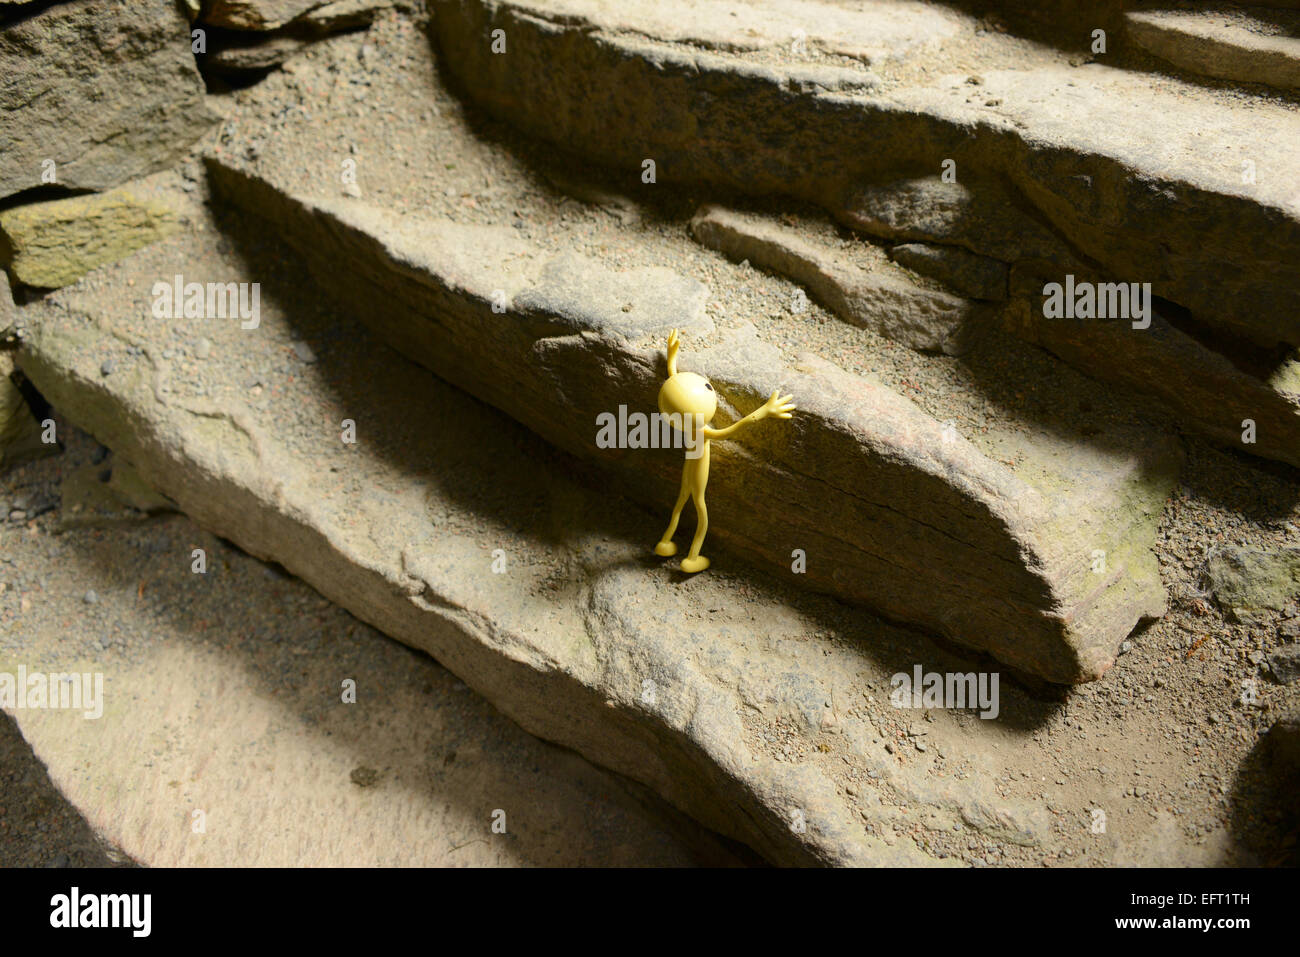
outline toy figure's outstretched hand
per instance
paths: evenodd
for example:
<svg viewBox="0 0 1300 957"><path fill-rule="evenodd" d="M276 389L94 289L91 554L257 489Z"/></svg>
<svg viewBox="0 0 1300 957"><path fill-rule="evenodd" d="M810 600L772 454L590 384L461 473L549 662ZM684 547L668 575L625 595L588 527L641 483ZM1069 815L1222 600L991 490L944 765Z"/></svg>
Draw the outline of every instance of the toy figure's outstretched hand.
<svg viewBox="0 0 1300 957"><path fill-rule="evenodd" d="M678 352L680 348L680 340L678 331L675 327L670 333L667 342L667 362L668 372L670 377L676 375L676 360Z"/></svg>
<svg viewBox="0 0 1300 957"><path fill-rule="evenodd" d="M775 390L765 404L760 408L761 417L773 417L785 419L790 419L796 407L792 395L779 396L779 390Z"/></svg>

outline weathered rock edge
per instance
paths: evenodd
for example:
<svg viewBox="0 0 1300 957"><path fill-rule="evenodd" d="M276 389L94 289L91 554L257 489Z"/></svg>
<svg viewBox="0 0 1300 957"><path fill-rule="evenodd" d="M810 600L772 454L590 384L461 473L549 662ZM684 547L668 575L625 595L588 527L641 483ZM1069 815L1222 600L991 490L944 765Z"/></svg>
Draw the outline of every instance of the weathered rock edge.
<svg viewBox="0 0 1300 957"><path fill-rule="evenodd" d="M1057 683L1095 680L1112 664L1120 641L1139 620L1163 613L1166 601L1149 540L1173 469L1165 449L1145 449L1118 468L1091 461L1082 466L1099 472L1049 498L979 452L897 393L810 356L792 370L751 329L710 350L687 353L687 367L708 373L723 398L748 411L777 386L798 396L801 413L779 427L758 427L741 442L719 442L711 475L710 533L793 581L924 627ZM578 256L543 257L508 228L423 222L359 203L292 196L257 175L210 156L207 162L214 193L270 221L307 258L320 283L403 354L505 411L562 449L615 466L629 492L667 511L681 480L678 459L595 447L597 415L619 409L652 410L663 373L662 339L675 320L659 309L602 307L627 293L625 280ZM789 575L793 549L808 555L807 574ZM1103 573L1096 573L1091 558L1099 548L1109 556ZM647 527L647 548L661 530Z"/></svg>
<svg viewBox="0 0 1300 957"><path fill-rule="evenodd" d="M1130 11L1124 14L1126 35L1135 44L1179 68L1203 75L1237 82L1265 84L1283 90L1300 89L1300 43L1291 35L1258 35L1241 23L1222 24L1212 10L1150 10Z"/></svg>
<svg viewBox="0 0 1300 957"><path fill-rule="evenodd" d="M981 106L965 103L959 77L877 96L871 76L852 70L813 65L775 68L621 32L615 33L573 17L549 16L545 2L505 4L494 0L434 0L431 29L441 59L470 99L522 131L601 162L639 173L646 157L655 159L659 180L718 186L752 194L788 195L816 203L842 218L857 187L904 176L933 175L943 159L954 159L963 176L1009 187L1015 199L1052 230L1060 243L1062 272L1071 255L1092 259L1113 281L1152 281L1156 294L1185 306L1201 319L1264 345L1300 344L1300 201L1294 196L1295 159L1283 144L1300 134L1300 122L1280 108L1267 108L1269 116L1231 115L1220 105L1153 89L1141 78L1107 67L990 73L983 78ZM1242 184L1239 153L1272 170L1269 183ZM509 39L508 54L493 54L491 32L501 28Z"/></svg>
<svg viewBox="0 0 1300 957"><path fill-rule="evenodd" d="M0 31L0 199L44 184L47 161L53 161L57 185L66 189L102 190L175 164L218 119L206 104L204 86L191 51L190 27L178 4L167 2L108 4L81 0L50 5Z"/></svg>
<svg viewBox="0 0 1300 957"><path fill-rule="evenodd" d="M99 357L129 344L100 329L95 318L66 314L35 326L18 356L23 370L67 417L105 444L201 525L260 558L275 561L376 628L431 655L530 732L574 749L595 762L646 784L709 827L748 844L774 863L785 865L913 866L937 863L908 840L892 846L865 833L863 823L820 770L755 757L740 740L735 703L719 693L699 669L681 662L681 636L665 626L649 632L620 615L615 577L644 579L608 550L589 555L584 602L567 593L541 601L491 575L466 575L470 549L481 559L480 545L441 528L428 543L403 546L402 502L382 498L354 500L342 516L323 501L318 476L237 406L164 398L157 357L147 343L133 343L144 352L130 368L105 378L99 371ZM1014 828L992 799L954 797L952 782L920 799L961 807L963 815L986 828ZM492 413L440 383L429 383L440 410L490 429ZM583 644L584 615L611 618L602 627L625 630L626 636L602 650L613 660L593 660ZM506 466L521 496L538 478L523 455ZM646 673L672 692L647 704L640 695ZM562 653L536 635L540 629L572 639ZM791 809L805 809L806 829L791 829ZM505 605L503 588L516 600Z"/></svg>

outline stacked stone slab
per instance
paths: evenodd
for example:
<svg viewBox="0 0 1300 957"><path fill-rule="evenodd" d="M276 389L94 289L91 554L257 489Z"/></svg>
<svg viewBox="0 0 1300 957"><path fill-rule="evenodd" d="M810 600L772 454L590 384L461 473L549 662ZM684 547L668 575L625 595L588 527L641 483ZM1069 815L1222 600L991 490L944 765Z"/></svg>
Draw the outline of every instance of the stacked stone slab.
<svg viewBox="0 0 1300 957"><path fill-rule="evenodd" d="M894 391L810 356L791 369L749 327L684 360L710 377L732 408L748 410L776 386L799 395L800 415L787 430L756 435L742 447L723 442L716 452L710 485L714 534L789 578L935 631L1054 682L1096 679L1112 662L1119 642L1142 618L1161 615L1165 603L1149 542L1178 458L1160 441L1129 452L1060 442L1021 448L1051 479L1037 485L986 457ZM658 268L616 273L574 253L551 254L528 244L507 227L471 226L397 215L363 203L293 194L267 177L214 157L207 164L218 196L264 218L304 254L320 281L402 353L504 410L558 446L616 469L620 483L650 503L669 503L680 480L680 459L596 446L597 417L619 409L652 410L663 371L663 340L673 327L689 339L711 334L703 286ZM802 575L789 574L796 549L817 557ZM1092 562L1097 552L1111 556L1103 573Z"/></svg>
<svg viewBox="0 0 1300 957"><path fill-rule="evenodd" d="M206 228L173 236L111 268L103 284L68 287L32 309L19 362L45 395L199 524L256 556L274 561L380 630L429 653L525 728L648 785L707 825L751 845L774 863L908 866L942 863L893 830L912 826L918 807L941 829L959 824L993 840L1032 845L1052 840L1043 811L998 795L991 776L935 774L925 761L898 761L854 702L877 690L885 713L891 661L876 655L883 643L901 643L909 660L939 660L928 640L862 614L849 633L829 636L818 612L792 609L781 584L745 570L693 579L688 588L648 554L644 534L660 524L596 477L579 483L571 463L518 424L381 347L350 319L351 302L324 316L301 297L280 308L295 280L269 281L258 328L245 330L233 319L158 318L143 306L151 278L204 264L215 274L245 278L247 267L200 210L185 210ZM530 296L540 321L554 322L570 267L547 269L543 261L514 297ZM775 755L750 728L754 722L790 722L812 757L795 761ZM446 235L447 247L421 242L425 264L449 265L448 250L479 258L489 231ZM989 725L976 719L974 729L937 724L956 760ZM635 292L633 314L676 279L660 273L619 290ZM919 418L888 398L877 400L894 428L923 428ZM277 388L259 399L247 389L249 369L268 368ZM831 721L839 733L834 757L813 747ZM837 782L849 771L874 785L848 791ZM600 354L610 362L638 362L609 343ZM295 337L315 348L312 364L296 358ZM344 417L356 423L356 443L339 440ZM516 366L517 391L527 395L528 380ZM766 623L761 637L751 628L751 613ZM200 335L209 343L200 360L193 345ZM322 228L343 229L344 223L322 218ZM175 559L189 569L189 545ZM507 564L494 574L497 547ZM701 617L701 606L727 612ZM242 228L265 232L252 218Z"/></svg>
<svg viewBox="0 0 1300 957"><path fill-rule="evenodd" d="M1300 89L1300 38L1295 34L1300 23L1300 11L1248 10L1235 4L1203 3L1186 8L1129 11L1125 16L1127 36L1140 47L1184 70L1204 76L1273 87L1285 91Z"/></svg>
<svg viewBox="0 0 1300 957"><path fill-rule="evenodd" d="M383 12L395 6L406 6L393 0L240 0L215 0L193 11L196 22L205 31L212 29L211 43L206 45L203 63L206 72L225 74L246 79L279 66L312 43L337 32L364 28Z"/></svg>
<svg viewBox="0 0 1300 957"><path fill-rule="evenodd" d="M467 97L526 132L635 176L652 159L658 180L813 201L851 227L892 242L949 245L1004 262L1013 270L1007 325L1094 376L1159 396L1188 427L1252 453L1297 463L1300 427L1294 348L1300 344L1300 192L1300 164L1289 144L1300 141L1300 115L1266 100L1238 107L1193 85L1162 83L1104 65L1058 66L891 83L873 74L888 61L871 51L858 55L865 69L762 58L785 44L778 29L746 31L734 20L724 43L715 16L685 4L610 8L579 0L498 3L485 0L444 0L434 4L433 39ZM1150 283L1152 295L1188 313L1192 329L1134 328L1127 318L1060 323L1043 316L1045 286L1071 276L1092 283ZM781 26L807 24L810 49L843 54L855 28L840 19L819 34L818 4L791 1L763 8L786 16ZM1207 407L1198 391L1181 400L1178 382L1208 374L1227 392ZM899 44L919 58L938 32L926 13L912 23L916 42ZM493 53L494 30L508 39L505 52ZM856 31L865 33L875 13L863 10ZM1245 419L1257 425L1253 441L1243 442Z"/></svg>
<svg viewBox="0 0 1300 957"><path fill-rule="evenodd" d="M320 139L299 155L304 173L214 148L204 183L171 181L169 204L193 230L159 232L150 248L113 247L86 281L25 308L17 362L45 396L197 521L257 556L275 560L359 617L437 658L526 728L647 784L693 815L780 863L934 864L921 845L884 838L918 805L932 828L966 827L1015 844L1051 841L1041 810L1001 799L990 775L943 777L944 765L905 761L862 701L842 710L844 688L868 702L890 675L873 653L895 641L916 661L949 654L867 612L786 590L806 586L986 652L1015 669L1061 683L1100 677L1133 626L1166 605L1150 543L1180 455L1159 431L1144 425L1087 440L1024 420L977 446L874 378L850 374L815 354L785 357L749 323L711 319L702 281L661 265L618 268L561 240L547 244L504 223L430 217L391 183L338 195L337 168L313 179L344 138ZM1240 402L1260 425L1259 451L1292 462L1296 362L1259 363L1293 345L1295 210L1273 184L1244 192L1196 171L1185 123L1208 121L1209 137L1248 145L1273 170L1290 160L1232 115L1221 121L1203 99L1179 106L1105 68L937 80L933 86L893 79L969 27L957 14L881 0L851 10L822 3L762 3L740 38L726 11L669 4L619 12L585 0L511 5L465 2L436 4L435 36L470 94L510 121L638 176L651 157L662 180L815 200L841 223L891 247L883 270L851 268L805 235L760 217L709 205L690 226L702 244L802 282L841 319L951 362L991 317L1092 374L1158 395L1176 409L1225 403L1193 424L1229 443ZM732 564L686 580L648 554L680 477L681 451L600 448L596 418L624 406L650 412L663 371L663 338L675 326L688 340L682 364L717 383L723 424L752 408L775 387L797 393L801 412L790 422L715 447L712 535ZM1099 281L1141 272L1156 269L1171 314L1147 327L1046 322L1036 292L1065 272ZM208 277L266 282L262 325L158 314L149 305L156 281L216 266ZM338 316L314 315L295 259L283 278L259 238L271 232L295 247ZM1121 132L1095 127L1106 92L1156 111L1156 130L1128 152L1138 107L1122 104ZM320 7L290 2L213 5L213 11L288 11L244 24L257 30ZM861 618L833 637L799 602ZM821 60L792 68L783 53L794 27ZM775 753L769 732L794 725L803 757ZM352 327L353 317L445 381L414 367ZM1163 363L1198 380L1146 382ZM935 171L940 157L955 159L956 182ZM503 54L489 53L497 24L507 31ZM1270 226L1277 248L1243 232ZM42 254L78 247L75 232Z"/></svg>
<svg viewBox="0 0 1300 957"><path fill-rule="evenodd" d="M204 90L191 49L190 26L178 3L105 3L94 0L77 0L67 3L41 4L0 15L0 198L44 186L80 190L102 190L176 163L216 119L204 102Z"/></svg>

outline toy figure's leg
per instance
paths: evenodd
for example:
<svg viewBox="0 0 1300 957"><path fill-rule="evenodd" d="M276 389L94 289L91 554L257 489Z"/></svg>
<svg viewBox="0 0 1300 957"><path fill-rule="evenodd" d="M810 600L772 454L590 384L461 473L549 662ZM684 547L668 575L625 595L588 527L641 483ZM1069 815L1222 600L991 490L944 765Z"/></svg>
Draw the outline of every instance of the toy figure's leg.
<svg viewBox="0 0 1300 957"><path fill-rule="evenodd" d="M670 522L660 541L655 545L655 554L668 557L677 554L677 547L671 540L676 531L683 508L690 494L690 488L688 478L688 469L684 468L679 496L673 510Z"/></svg>
<svg viewBox="0 0 1300 957"><path fill-rule="evenodd" d="M706 450L705 455L697 462L690 475L690 491L697 514L697 526L688 555L681 562L682 570L689 573L703 571L709 567L709 558L699 555L708 527L708 519L705 495L709 471L709 457Z"/></svg>
<svg viewBox="0 0 1300 957"><path fill-rule="evenodd" d="M708 527L707 511L702 490L699 494L693 496L695 506L697 514L697 528L688 555L681 561L681 567L684 572L692 573L702 571L709 567L709 558L699 555Z"/></svg>

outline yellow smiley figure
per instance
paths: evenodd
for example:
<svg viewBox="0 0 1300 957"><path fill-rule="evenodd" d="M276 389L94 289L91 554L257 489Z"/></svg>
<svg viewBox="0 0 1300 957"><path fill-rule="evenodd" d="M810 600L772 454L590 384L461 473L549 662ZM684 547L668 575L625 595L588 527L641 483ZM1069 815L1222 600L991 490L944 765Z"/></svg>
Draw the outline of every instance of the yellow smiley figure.
<svg viewBox="0 0 1300 957"><path fill-rule="evenodd" d="M781 396L775 390L763 406L726 428L715 429L708 426L717 409L717 395L709 381L699 374L677 371L676 360L681 343L675 328L669 336L667 346L667 365L669 377L661 387L658 398L659 410L685 438L687 449L680 490L668 527L655 547L656 554L666 557L676 555L677 547L671 540L676 531L681 513L688 498L693 500L697 515L697 527L688 555L680 561L682 570L689 573L703 571L711 563L700 552L708 527L705 491L708 483L711 440L725 438L742 427L769 417L790 419L795 408L791 395Z"/></svg>

